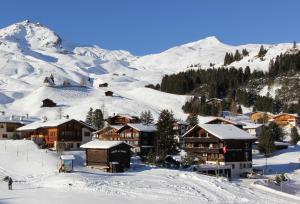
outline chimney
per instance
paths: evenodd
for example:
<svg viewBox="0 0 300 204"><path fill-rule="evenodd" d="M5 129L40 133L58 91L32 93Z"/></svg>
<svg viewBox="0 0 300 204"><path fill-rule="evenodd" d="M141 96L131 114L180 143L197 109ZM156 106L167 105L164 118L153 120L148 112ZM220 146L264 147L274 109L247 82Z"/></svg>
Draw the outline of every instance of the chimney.
<svg viewBox="0 0 300 204"><path fill-rule="evenodd" d="M29 118L29 114L27 112L26 117L28 120Z"/></svg>
<svg viewBox="0 0 300 204"><path fill-rule="evenodd" d="M14 120L14 115L11 115L10 118L10 120Z"/></svg>

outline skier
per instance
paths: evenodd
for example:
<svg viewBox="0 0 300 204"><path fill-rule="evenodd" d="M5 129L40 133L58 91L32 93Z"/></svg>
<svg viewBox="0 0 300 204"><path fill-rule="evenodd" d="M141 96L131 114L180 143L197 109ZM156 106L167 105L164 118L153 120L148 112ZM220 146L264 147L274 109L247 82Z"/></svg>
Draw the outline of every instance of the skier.
<svg viewBox="0 0 300 204"><path fill-rule="evenodd" d="M11 190L12 190L12 185L13 181L11 177L9 177L8 184L8 189Z"/></svg>

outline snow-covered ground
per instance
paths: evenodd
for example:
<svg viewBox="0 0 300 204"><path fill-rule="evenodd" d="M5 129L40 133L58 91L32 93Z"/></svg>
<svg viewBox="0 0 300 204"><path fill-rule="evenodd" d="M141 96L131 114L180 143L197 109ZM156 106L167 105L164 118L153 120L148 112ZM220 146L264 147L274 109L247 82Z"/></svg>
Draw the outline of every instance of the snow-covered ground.
<svg viewBox="0 0 300 204"><path fill-rule="evenodd" d="M278 203L297 203L297 200L261 190L254 187L251 183L253 181L245 181L235 180L230 182L223 178L216 178L198 174L194 172L156 168L143 165L144 164L134 164L130 170L124 173L113 174L90 169L83 166L84 160L84 153L80 151L74 152L68 152L75 155L75 170L73 173L59 174L57 170L58 166L59 160L55 152L40 150L30 141L0 141L0 177L7 175L14 177L13 191L7 191L7 182L0 182L0 203L20 203L24 204L31 203L82 203L86 202L93 203L188 203Z"/></svg>
<svg viewBox="0 0 300 204"><path fill-rule="evenodd" d="M160 110L164 108L172 109L176 118L185 119L186 115L182 112L181 108L188 96L181 96L163 93L143 87L148 83L159 83L164 75L186 70L192 64L200 64L202 68L208 68L212 62L217 67L222 65L226 52L234 52L238 49L240 51L245 48L249 51L249 56L244 57L241 61L231 64L237 67L244 67L248 66L252 69L268 70L269 60L290 49L293 44L263 45L269 50L263 60L257 59L257 55L260 45L256 44L235 46L224 44L215 37L210 37L183 45L177 46L160 53L144 56L134 56L125 50L108 50L95 46L80 45L68 42L63 39L53 31L40 23L32 23L28 21L23 21L0 30L0 110L10 114L27 114L39 117L46 115L53 118L57 117L58 108L40 108L43 99L49 98L58 103L63 113L77 119L84 119L86 114L90 107L99 108L104 105L106 114L123 113L139 115L143 110L150 109L156 119ZM78 86L82 82L90 88L86 89L78 87L50 88L43 85L44 77L54 75L55 83L59 85L66 81ZM104 91L110 90L115 93L115 97L104 97ZM108 88L99 88L98 84L108 82ZM262 90L263 94L268 90ZM89 77L92 83L88 82Z"/></svg>

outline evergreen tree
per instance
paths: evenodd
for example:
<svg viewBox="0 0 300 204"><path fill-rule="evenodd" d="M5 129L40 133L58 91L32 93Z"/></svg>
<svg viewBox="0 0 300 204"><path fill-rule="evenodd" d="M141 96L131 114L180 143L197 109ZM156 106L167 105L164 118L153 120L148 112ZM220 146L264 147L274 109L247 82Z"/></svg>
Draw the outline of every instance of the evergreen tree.
<svg viewBox="0 0 300 204"><path fill-rule="evenodd" d="M104 127L104 120L102 111L100 109L96 109L93 113L92 118L92 126L96 128L96 129L100 129Z"/></svg>
<svg viewBox="0 0 300 204"><path fill-rule="evenodd" d="M51 81L52 79L53 84L55 84L54 77L52 73L50 76Z"/></svg>
<svg viewBox="0 0 300 204"><path fill-rule="evenodd" d="M153 116L150 110L146 111L143 111L140 116L140 119L141 123L145 124L143 125L148 125L153 124L154 118L153 120Z"/></svg>
<svg viewBox="0 0 300 204"><path fill-rule="evenodd" d="M275 143L274 145L275 140L273 136L272 137L272 133L268 127L263 127L260 137L258 139L258 150L266 155L268 155L272 153L275 149Z"/></svg>
<svg viewBox="0 0 300 204"><path fill-rule="evenodd" d="M282 128L279 127L275 122L271 122L268 127L275 142L276 141L283 141L284 137L284 134Z"/></svg>
<svg viewBox="0 0 300 204"><path fill-rule="evenodd" d="M198 116L199 115L195 114L191 113L193 114L189 114L186 120L189 124L190 129L191 128L198 124L199 123Z"/></svg>
<svg viewBox="0 0 300 204"><path fill-rule="evenodd" d="M157 124L157 152L159 156L163 158L167 155L170 154L174 154L178 153L178 144L174 138L176 132L173 128L173 125L175 121L173 114L173 113L168 110L165 109L161 111Z"/></svg>
<svg viewBox="0 0 300 204"><path fill-rule="evenodd" d="M248 56L249 55L249 51L248 53L247 49L243 49L242 52L243 57L244 56Z"/></svg>
<svg viewBox="0 0 300 204"><path fill-rule="evenodd" d="M258 57L262 59L265 55L267 52L267 51L263 46L262 44L258 53Z"/></svg>
<svg viewBox="0 0 300 204"><path fill-rule="evenodd" d="M238 50L236 50L234 57L234 61L239 61L243 58L242 57Z"/></svg>
<svg viewBox="0 0 300 204"><path fill-rule="evenodd" d="M297 144L300 139L300 137L298 131L296 127L293 127L291 130L291 142L293 145Z"/></svg>
<svg viewBox="0 0 300 204"><path fill-rule="evenodd" d="M86 118L85 122L90 125L92 125L93 113L93 108L90 107L90 109L87 114L86 117Z"/></svg>

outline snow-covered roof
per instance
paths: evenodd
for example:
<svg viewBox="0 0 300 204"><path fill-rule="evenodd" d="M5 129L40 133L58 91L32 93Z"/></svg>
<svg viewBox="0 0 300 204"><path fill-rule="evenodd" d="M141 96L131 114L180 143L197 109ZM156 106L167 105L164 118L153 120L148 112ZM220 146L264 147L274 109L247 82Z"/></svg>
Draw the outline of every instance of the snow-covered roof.
<svg viewBox="0 0 300 204"><path fill-rule="evenodd" d="M182 125L189 125L189 123L187 121L179 120L175 123Z"/></svg>
<svg viewBox="0 0 300 204"><path fill-rule="evenodd" d="M97 133L96 134L100 132L106 130L104 129L112 128L117 130L121 129L124 125L111 125L104 127L101 129L93 133Z"/></svg>
<svg viewBox="0 0 300 204"><path fill-rule="evenodd" d="M56 127L70 121L74 120L76 119L68 119L64 118L62 119L52 120L48 120L44 122L45 121L37 121L21 127L16 130L18 131L35 130L39 128L52 127ZM78 122L90 128L92 128L85 123L81 121L79 121L75 120Z"/></svg>
<svg viewBox="0 0 300 204"><path fill-rule="evenodd" d="M128 126L136 130L143 132L153 132L157 131L157 129L155 125L145 125L141 123L128 123L120 129L117 131L121 131L124 127Z"/></svg>
<svg viewBox="0 0 300 204"><path fill-rule="evenodd" d="M241 123L231 120L220 117L214 117L216 118L211 118L211 120L209 120L204 124L211 122L215 120L221 120L221 121L229 123L234 125L238 125Z"/></svg>
<svg viewBox="0 0 300 204"><path fill-rule="evenodd" d="M256 137L237 127L233 125L229 124L200 124L202 125L197 125L195 126L183 135L184 138L187 135L196 128L202 128L211 134L217 137L222 140L226 140L230 139L235 140L252 140L256 139Z"/></svg>
<svg viewBox="0 0 300 204"><path fill-rule="evenodd" d="M75 159L74 155L62 155L59 157L63 160L75 160Z"/></svg>
<svg viewBox="0 0 300 204"><path fill-rule="evenodd" d="M263 124L259 124L246 122L241 122L243 125L243 129L256 129L262 126L263 126Z"/></svg>
<svg viewBox="0 0 300 204"><path fill-rule="evenodd" d="M124 143L130 146L130 145L122 141L104 141L96 139L80 146L81 148L88 149L109 149L113 147L121 144Z"/></svg>
<svg viewBox="0 0 300 204"><path fill-rule="evenodd" d="M0 116L0 123L16 123L25 125L33 122L36 121L35 119L31 118L27 118L23 116Z"/></svg>

